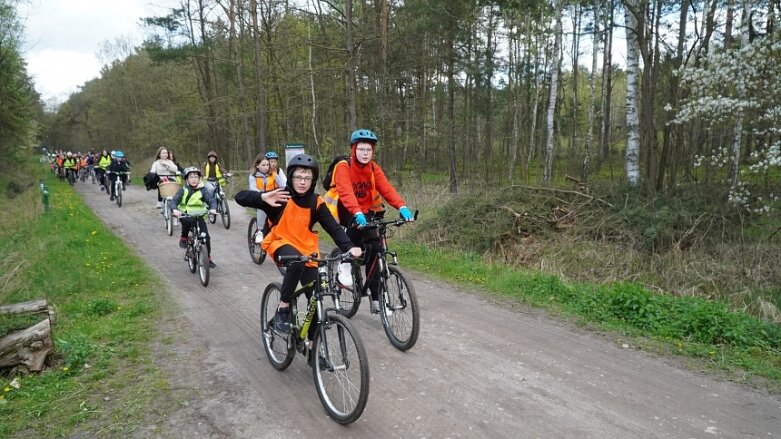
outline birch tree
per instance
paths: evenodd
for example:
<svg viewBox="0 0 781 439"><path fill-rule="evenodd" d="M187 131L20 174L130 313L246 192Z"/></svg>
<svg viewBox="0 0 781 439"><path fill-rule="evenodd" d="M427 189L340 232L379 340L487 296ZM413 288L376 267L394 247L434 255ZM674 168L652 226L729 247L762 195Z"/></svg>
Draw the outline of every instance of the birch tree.
<svg viewBox="0 0 781 439"><path fill-rule="evenodd" d="M640 148L638 91L637 84L639 65L638 21L636 15L639 10L639 0L624 0L625 8L625 14L627 50L626 119L627 138L625 156L625 166L626 178L631 186L637 186L640 178L639 158Z"/></svg>
<svg viewBox="0 0 781 439"><path fill-rule="evenodd" d="M555 11L554 16L555 21L553 59L551 66L551 79L549 101L547 120L547 137L545 163L543 181L548 184L551 183L553 176L553 160L554 138L554 122L557 99L558 86L561 63L562 19L562 9L561 0L554 0Z"/></svg>

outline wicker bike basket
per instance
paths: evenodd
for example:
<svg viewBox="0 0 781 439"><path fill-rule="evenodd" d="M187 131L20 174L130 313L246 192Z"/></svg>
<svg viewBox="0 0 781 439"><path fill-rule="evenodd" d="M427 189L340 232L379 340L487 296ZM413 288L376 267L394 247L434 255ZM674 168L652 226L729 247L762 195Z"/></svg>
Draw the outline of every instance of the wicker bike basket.
<svg viewBox="0 0 781 439"><path fill-rule="evenodd" d="M161 197L165 198L169 197L173 197L181 187L181 185L175 182L166 182L162 183L158 186L160 193Z"/></svg>

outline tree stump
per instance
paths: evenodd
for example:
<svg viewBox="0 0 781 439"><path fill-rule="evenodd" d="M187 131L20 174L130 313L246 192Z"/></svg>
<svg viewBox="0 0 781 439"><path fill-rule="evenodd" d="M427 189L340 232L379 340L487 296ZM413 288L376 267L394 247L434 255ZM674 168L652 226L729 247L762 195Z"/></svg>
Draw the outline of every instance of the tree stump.
<svg viewBox="0 0 781 439"><path fill-rule="evenodd" d="M0 337L0 368L12 368L19 372L38 372L43 369L47 355L53 350L53 343L51 335L51 326L55 319L54 310L50 308L45 300L40 300L10 305L0 306L0 317L11 315L41 314L42 319L39 323L22 330L15 331Z"/></svg>

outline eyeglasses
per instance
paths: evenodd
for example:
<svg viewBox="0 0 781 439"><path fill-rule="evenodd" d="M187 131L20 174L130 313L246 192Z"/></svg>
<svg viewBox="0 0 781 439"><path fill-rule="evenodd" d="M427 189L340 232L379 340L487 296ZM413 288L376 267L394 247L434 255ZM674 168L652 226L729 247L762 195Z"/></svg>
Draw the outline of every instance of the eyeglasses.
<svg viewBox="0 0 781 439"><path fill-rule="evenodd" d="M309 176L294 176L291 178L295 181L300 182L311 182L313 179L313 177Z"/></svg>
<svg viewBox="0 0 781 439"><path fill-rule="evenodd" d="M372 149L370 148L356 148L356 152L359 153L371 153L372 151Z"/></svg>

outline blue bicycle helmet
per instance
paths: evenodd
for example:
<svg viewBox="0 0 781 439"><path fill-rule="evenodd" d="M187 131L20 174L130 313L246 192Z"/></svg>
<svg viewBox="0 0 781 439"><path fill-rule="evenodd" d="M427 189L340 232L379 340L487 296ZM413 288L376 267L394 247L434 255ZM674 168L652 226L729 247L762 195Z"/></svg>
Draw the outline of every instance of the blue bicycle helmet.
<svg viewBox="0 0 781 439"><path fill-rule="evenodd" d="M373 131L366 129L358 129L353 132L350 137L350 145L352 145L359 141L366 141L372 144L376 144L378 140L376 135Z"/></svg>
<svg viewBox="0 0 781 439"><path fill-rule="evenodd" d="M125 158L125 155L123 151L116 151L115 154L115 158Z"/></svg>
<svg viewBox="0 0 781 439"><path fill-rule="evenodd" d="M269 151L265 153L265 157L268 159L278 159L279 157L277 153L273 151Z"/></svg>

